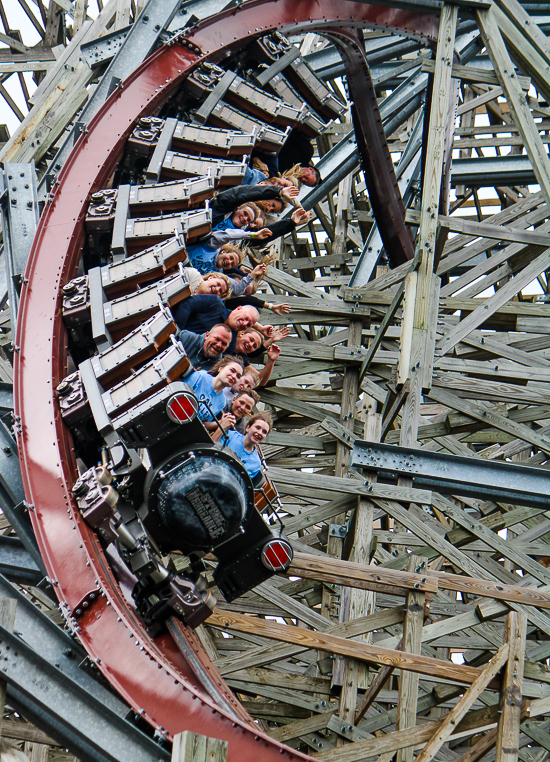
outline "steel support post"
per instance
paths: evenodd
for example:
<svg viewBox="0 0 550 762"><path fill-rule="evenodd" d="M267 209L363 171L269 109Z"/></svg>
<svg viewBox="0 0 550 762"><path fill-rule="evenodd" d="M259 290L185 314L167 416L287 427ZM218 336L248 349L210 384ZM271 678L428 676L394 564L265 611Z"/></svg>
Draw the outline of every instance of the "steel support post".
<svg viewBox="0 0 550 762"><path fill-rule="evenodd" d="M1 298L7 292L11 317L12 330L15 329L21 281L37 226L39 217L36 184L36 176L34 162L28 163L6 163L0 174L0 191L2 202L3 253L5 271L5 286L0 289Z"/></svg>
<svg viewBox="0 0 550 762"><path fill-rule="evenodd" d="M44 573L38 567L22 543L18 538L5 536L0 536L0 573L12 581L22 584L38 585L44 578Z"/></svg>
<svg viewBox="0 0 550 762"><path fill-rule="evenodd" d="M351 132L329 151L316 165L324 179L320 185L310 190L306 190L300 200L305 209L311 209L325 198L339 183L342 179L358 169L360 161L355 134ZM384 131L389 123L392 133L411 116L407 109L408 103L415 102L415 108L420 105L414 100L425 88L427 80L427 75L418 73L409 77L406 82L389 95L380 105L380 115L384 123Z"/></svg>
<svg viewBox="0 0 550 762"><path fill-rule="evenodd" d="M0 508L15 531L38 569L45 575L45 569L30 522L25 514L30 509L25 500L25 495L22 483L16 444L5 422L0 417ZM20 424L17 418L14 423L16 427Z"/></svg>

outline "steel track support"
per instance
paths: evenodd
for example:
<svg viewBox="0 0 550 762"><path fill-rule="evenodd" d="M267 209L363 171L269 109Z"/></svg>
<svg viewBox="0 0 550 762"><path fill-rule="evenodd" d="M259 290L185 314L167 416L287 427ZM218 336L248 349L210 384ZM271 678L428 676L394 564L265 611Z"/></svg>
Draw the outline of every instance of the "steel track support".
<svg viewBox="0 0 550 762"><path fill-rule="evenodd" d="M12 328L16 322L22 276L25 269L28 257L39 219L35 168L34 161L29 163L6 163L0 173L0 194L2 202L3 255L5 270L0 277L0 296L2 300L7 292L11 318Z"/></svg>
<svg viewBox="0 0 550 762"><path fill-rule="evenodd" d="M411 476L415 488L430 489L446 494L470 495L480 499L497 500L535 507L550 506L550 473L546 469L517 465L510 463L431 452L421 449L358 441L354 445L351 463L353 467L377 471L382 477Z"/></svg>
<svg viewBox="0 0 550 762"><path fill-rule="evenodd" d="M410 228L405 225L405 209L397 181L384 130L381 113L378 107L375 89L363 49L358 38L340 31L334 32L330 30L330 35L339 49L346 69L348 85L352 102L352 116L357 146L374 216L377 222L385 248L392 262L398 265L414 258L414 242Z"/></svg>

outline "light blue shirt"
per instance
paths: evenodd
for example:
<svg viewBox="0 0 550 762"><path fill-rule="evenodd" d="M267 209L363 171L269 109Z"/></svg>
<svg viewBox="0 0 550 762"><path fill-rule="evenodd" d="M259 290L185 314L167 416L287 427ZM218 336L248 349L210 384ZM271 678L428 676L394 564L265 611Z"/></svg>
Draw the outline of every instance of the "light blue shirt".
<svg viewBox="0 0 550 762"><path fill-rule="evenodd" d="M252 452L249 452L243 447L244 435L235 430L229 430L226 435L226 444L237 456L242 462L252 479L261 471L261 459L255 447Z"/></svg>
<svg viewBox="0 0 550 762"><path fill-rule="evenodd" d="M267 175L258 169L247 166L245 171L245 175L241 185L255 185L264 180L267 179Z"/></svg>
<svg viewBox="0 0 550 762"><path fill-rule="evenodd" d="M190 385L200 402L204 401L211 407L212 414L204 404L199 404L199 409L198 418L202 421L212 421L213 417L222 411L226 403L226 399L223 391L219 393L215 392L213 386L213 377L205 371L195 371L184 379L186 383Z"/></svg>

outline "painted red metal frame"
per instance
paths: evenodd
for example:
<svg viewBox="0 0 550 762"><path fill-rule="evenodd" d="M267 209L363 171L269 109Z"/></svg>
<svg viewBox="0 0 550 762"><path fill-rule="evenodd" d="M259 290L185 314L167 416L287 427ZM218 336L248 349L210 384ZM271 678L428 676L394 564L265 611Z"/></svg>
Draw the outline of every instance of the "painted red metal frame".
<svg viewBox="0 0 550 762"><path fill-rule="evenodd" d="M83 242L83 221L90 194L105 186L122 155L125 140L140 116L153 113L202 59L216 60L225 52L269 31L291 25L312 31L329 26L360 26L393 28L414 36L437 38L437 17L340 0L253 0L200 23L185 38L162 47L117 88L78 140L49 195L33 245L22 290L17 329L14 384L21 471L37 540L47 569L62 606L69 618L84 598L98 587L103 593L78 622L79 635L92 659L128 703L157 729L164 729L169 736L186 729L229 741L229 762L257 762L259 754L264 762L282 758L311 759L270 739L255 727L246 713L234 702L233 707L222 709L211 699L168 635L152 641L127 605L96 538L77 512L70 490L77 474L71 436L62 422L55 396L55 387L66 373L66 334L61 318L61 286L75 274ZM193 634L188 633L188 642L223 693L225 686L204 655Z"/></svg>
<svg viewBox="0 0 550 762"><path fill-rule="evenodd" d="M413 259L415 251L415 246L411 228L405 224L405 208L399 188L377 101L375 89L367 62L364 50L358 37L348 30L327 30L327 35L336 44L345 65L348 87L352 105L351 109L356 141L370 202L387 255L391 264L397 266Z"/></svg>

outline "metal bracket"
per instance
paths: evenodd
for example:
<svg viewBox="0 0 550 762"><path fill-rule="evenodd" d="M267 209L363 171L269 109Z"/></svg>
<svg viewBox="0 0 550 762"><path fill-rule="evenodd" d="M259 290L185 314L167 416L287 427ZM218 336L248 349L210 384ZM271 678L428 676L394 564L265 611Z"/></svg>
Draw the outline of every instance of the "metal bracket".
<svg viewBox="0 0 550 762"><path fill-rule="evenodd" d="M256 84L260 87L264 87L273 77L280 73L286 68L297 58L301 56L299 48L294 47L276 61L259 75L255 79Z"/></svg>
<svg viewBox="0 0 550 762"><path fill-rule="evenodd" d="M205 124L209 117L212 111L223 97L237 76L234 72L228 70L214 87L209 95L198 110L194 113L194 121Z"/></svg>
<svg viewBox="0 0 550 762"><path fill-rule="evenodd" d="M6 272L6 285L8 293L12 326L16 325L17 310L19 299L19 289L38 222L39 217L36 184L36 175L34 162L28 163L6 163L3 171L0 171L0 191L2 199L2 224L4 236L4 252Z"/></svg>
<svg viewBox="0 0 550 762"><path fill-rule="evenodd" d="M123 28L87 43L81 45L81 59L87 63L92 69L109 61L117 54L125 40L130 30L130 26Z"/></svg>
<svg viewBox="0 0 550 762"><path fill-rule="evenodd" d="M336 537L343 539L347 536L349 528L349 523L344 524L330 524L329 529L329 536Z"/></svg>

